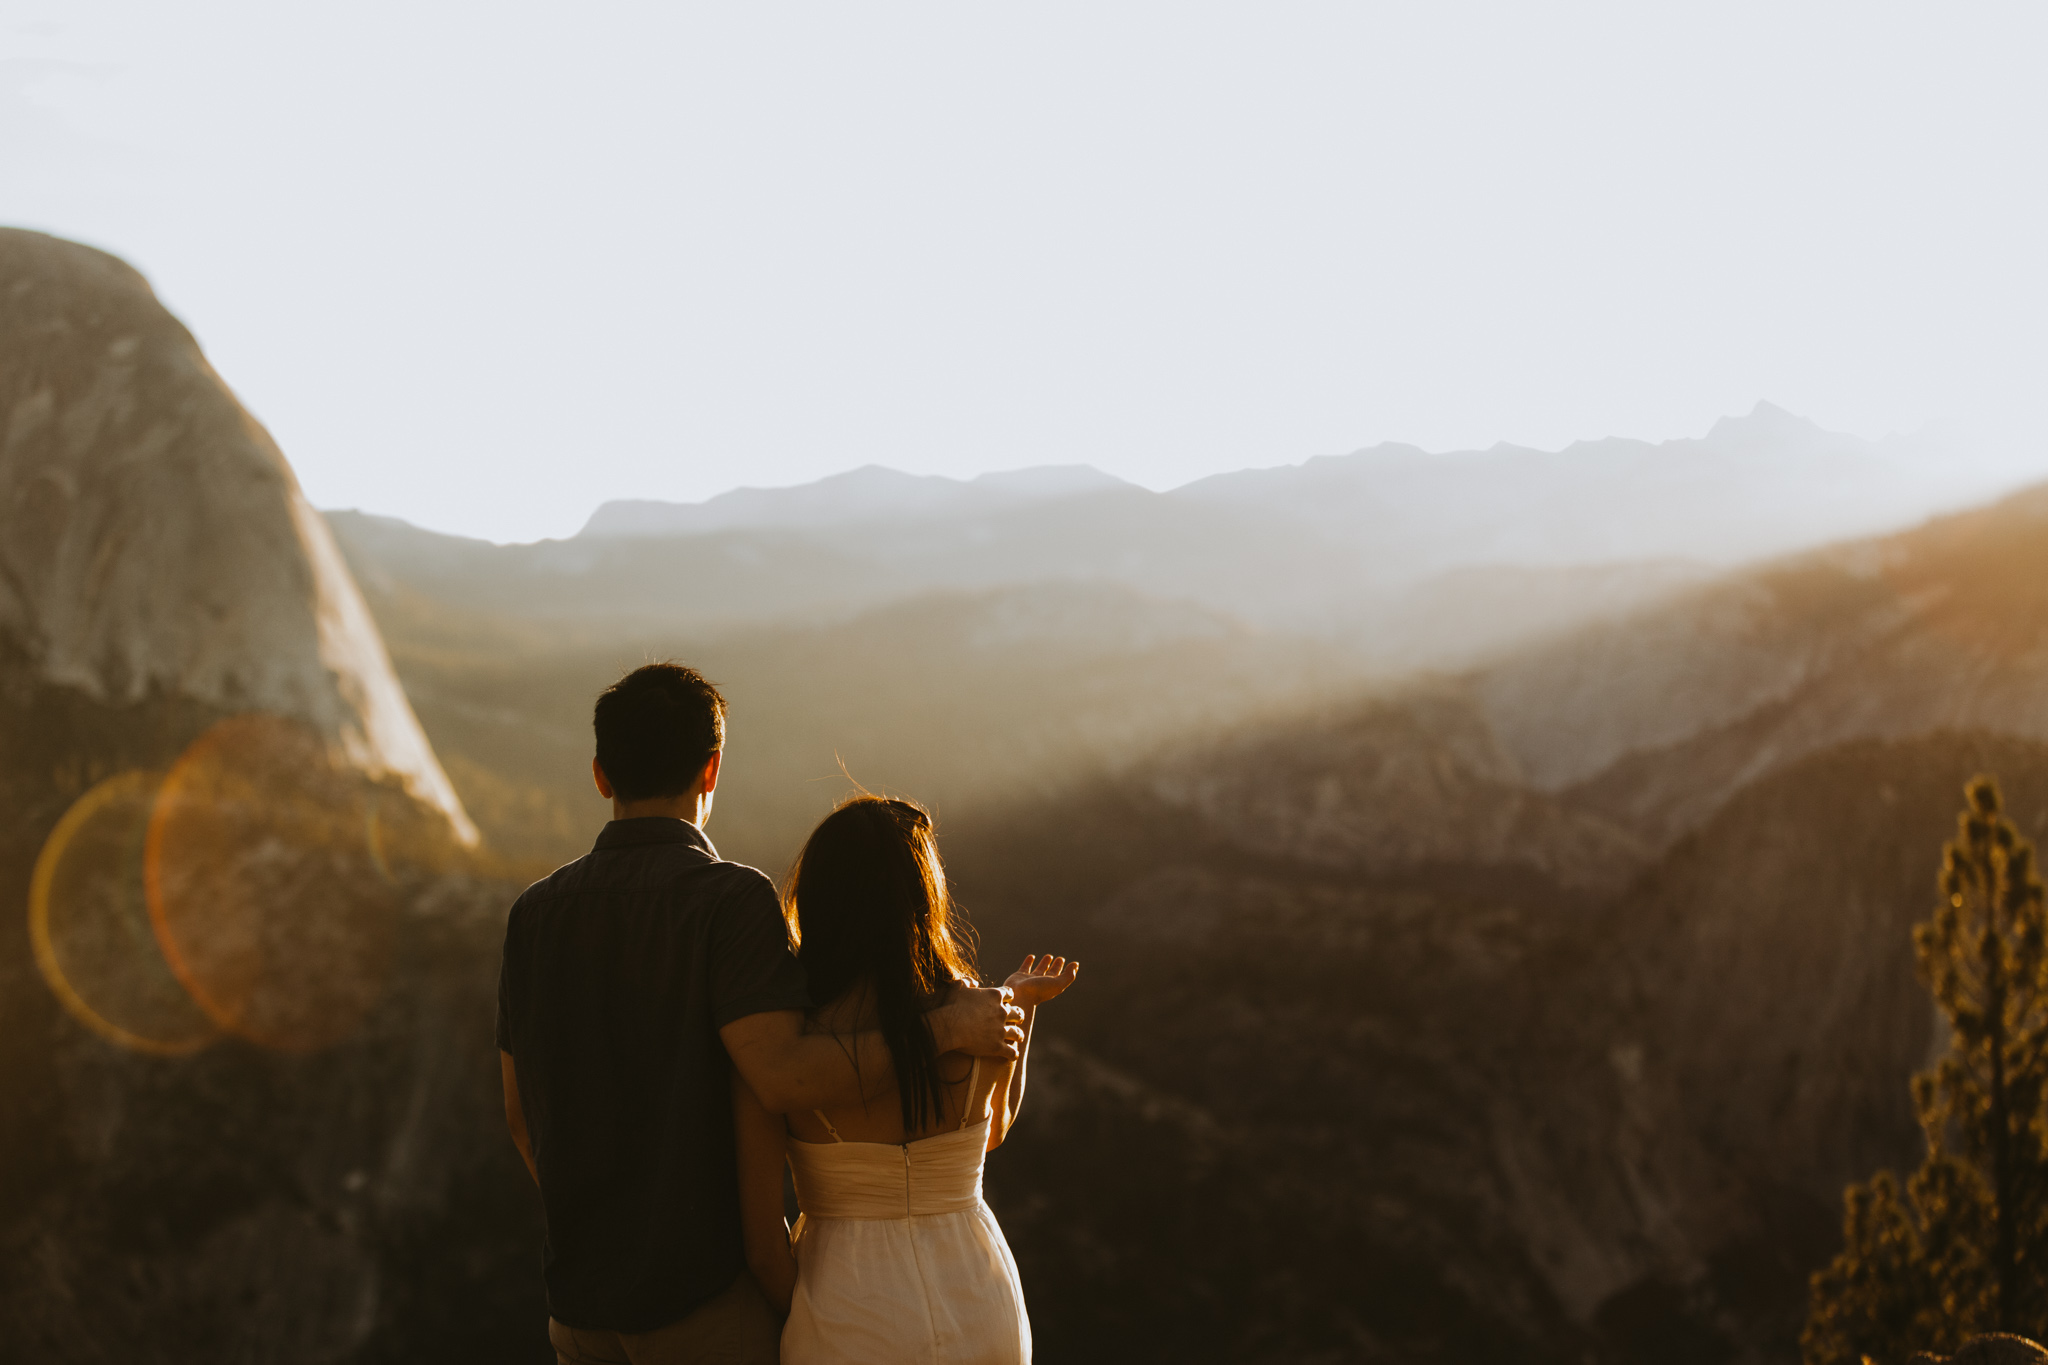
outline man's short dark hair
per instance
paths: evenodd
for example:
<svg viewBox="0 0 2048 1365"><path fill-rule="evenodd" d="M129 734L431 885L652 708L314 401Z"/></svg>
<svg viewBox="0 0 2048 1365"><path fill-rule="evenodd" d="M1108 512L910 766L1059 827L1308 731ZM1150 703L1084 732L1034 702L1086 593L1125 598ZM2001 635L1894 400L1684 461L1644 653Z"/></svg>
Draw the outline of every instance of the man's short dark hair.
<svg viewBox="0 0 2048 1365"><path fill-rule="evenodd" d="M665 661L636 668L600 694L593 709L597 760L617 796L625 800L644 800L682 795L689 789L713 753L722 749L725 737L725 701L714 685L693 669Z"/></svg>

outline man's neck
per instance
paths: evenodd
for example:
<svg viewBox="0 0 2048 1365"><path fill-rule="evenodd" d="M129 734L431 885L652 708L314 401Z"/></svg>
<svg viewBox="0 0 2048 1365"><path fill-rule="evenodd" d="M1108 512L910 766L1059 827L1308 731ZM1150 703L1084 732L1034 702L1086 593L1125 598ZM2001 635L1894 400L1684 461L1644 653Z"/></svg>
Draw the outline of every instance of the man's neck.
<svg viewBox="0 0 2048 1365"><path fill-rule="evenodd" d="M675 818L702 828L709 804L702 793L691 792L678 796L628 801L614 797L612 801L612 819L618 820L653 817Z"/></svg>

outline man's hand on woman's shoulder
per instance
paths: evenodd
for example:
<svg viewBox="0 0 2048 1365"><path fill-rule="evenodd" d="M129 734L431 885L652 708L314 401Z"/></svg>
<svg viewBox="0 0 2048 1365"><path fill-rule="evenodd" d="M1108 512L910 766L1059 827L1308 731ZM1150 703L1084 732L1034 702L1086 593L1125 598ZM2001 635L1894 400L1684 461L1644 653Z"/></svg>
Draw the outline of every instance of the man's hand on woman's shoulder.
<svg viewBox="0 0 2048 1365"><path fill-rule="evenodd" d="M1074 982L1080 969L1080 962L1049 955L1027 955L1019 969L1006 980L1005 985L1012 993L1015 1004L1029 1010L1060 995Z"/></svg>
<svg viewBox="0 0 2048 1365"><path fill-rule="evenodd" d="M1023 1040L1023 1010L1012 1003L1010 987L984 987L961 985L948 994L947 1002L926 1016L937 1053L960 1052L1008 1061L1018 1058Z"/></svg>

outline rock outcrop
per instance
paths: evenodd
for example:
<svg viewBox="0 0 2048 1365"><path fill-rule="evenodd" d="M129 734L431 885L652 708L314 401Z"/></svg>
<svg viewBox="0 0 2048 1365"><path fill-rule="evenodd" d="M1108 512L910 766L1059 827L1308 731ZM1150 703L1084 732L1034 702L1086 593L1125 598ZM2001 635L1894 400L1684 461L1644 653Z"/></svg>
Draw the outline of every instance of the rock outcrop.
<svg viewBox="0 0 2048 1365"><path fill-rule="evenodd" d="M546 1359L531 1188L503 1135L490 1025L495 946L513 889L478 876L470 824L389 667L381 640L323 522L308 508L284 459L133 270L103 253L33 233L0 230L0 1337L4 1357L150 1365L207 1360L328 1364L435 1359Z"/></svg>
<svg viewBox="0 0 2048 1365"><path fill-rule="evenodd" d="M168 696L225 712L264 711L306 722L355 767L396 778L473 843L473 829L393 675L380 638L323 519L308 505L279 449L216 375L185 328L162 308L141 276L111 255L35 233L0 229L0 640L17 680L59 686L116 708Z"/></svg>

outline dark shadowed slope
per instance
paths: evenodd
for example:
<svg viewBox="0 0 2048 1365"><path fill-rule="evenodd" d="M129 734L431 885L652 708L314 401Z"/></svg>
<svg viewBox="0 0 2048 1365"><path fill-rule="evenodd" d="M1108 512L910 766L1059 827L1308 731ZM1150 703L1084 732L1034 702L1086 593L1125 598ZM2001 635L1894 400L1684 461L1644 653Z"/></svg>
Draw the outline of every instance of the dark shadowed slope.
<svg viewBox="0 0 2048 1365"><path fill-rule="evenodd" d="M1563 887L1511 846L1468 860L1385 856L1384 810L1357 809L1353 858L1248 838L1243 822L1292 788L1297 808L1356 759L1276 742L1213 756L1212 780L1245 800L1205 809L1140 775L1040 805L991 813L945 830L956 878L996 964L1045 945L1084 957L1090 989L1044 1020L1050 1045L1033 1070L1035 1114L991 1164L990 1193L1018 1249L1048 1357L1118 1360L1164 1346L1189 1357L1252 1360L1729 1362L1794 1360L1806 1275L1831 1252L1841 1183L1913 1154L1905 1078L1926 1054L1928 1012L1913 983L1908 926L1926 911L1935 862L1963 781L1980 769L2001 772L2036 832L2048 827L2048 747L1939 735L1904 744L1855 744L1814 755L1730 800L1713 822L1643 870L1620 895ZM1421 811L1456 829L1464 820L1424 799ZM1564 823L1533 849L1577 838Z"/></svg>

